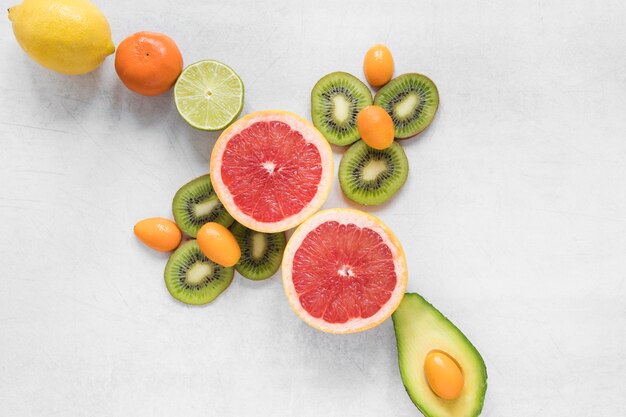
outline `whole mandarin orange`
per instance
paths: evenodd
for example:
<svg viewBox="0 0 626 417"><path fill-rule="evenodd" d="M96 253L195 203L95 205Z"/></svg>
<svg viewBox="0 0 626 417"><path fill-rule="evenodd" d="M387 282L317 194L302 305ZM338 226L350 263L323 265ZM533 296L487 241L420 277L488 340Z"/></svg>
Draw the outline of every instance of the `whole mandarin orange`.
<svg viewBox="0 0 626 417"><path fill-rule="evenodd" d="M120 79L126 87L135 92L147 96L156 96L169 90L175 83L183 68L183 61L182 56L175 42L169 37L161 33L144 31L133 34L122 41L118 46L115 59L115 69Z"/></svg>
<svg viewBox="0 0 626 417"><path fill-rule="evenodd" d="M375 105L364 107L357 115L357 128L362 139L366 144L372 148L381 150L387 148L393 144L395 133L395 127L392 119L386 111L382 107Z"/></svg>

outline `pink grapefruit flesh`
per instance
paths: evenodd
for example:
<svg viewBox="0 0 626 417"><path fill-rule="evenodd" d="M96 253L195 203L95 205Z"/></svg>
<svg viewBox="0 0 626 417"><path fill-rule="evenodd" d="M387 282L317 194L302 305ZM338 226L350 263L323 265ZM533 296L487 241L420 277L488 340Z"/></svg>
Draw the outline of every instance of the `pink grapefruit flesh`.
<svg viewBox="0 0 626 417"><path fill-rule="evenodd" d="M211 158L211 180L218 196L231 215L242 224L254 230L265 232L279 232L296 226L317 211L327 198L332 183L333 171L332 152L326 140L309 122L292 113L281 111L264 111L251 114L241 119L224 131L216 143Z"/></svg>
<svg viewBox="0 0 626 417"><path fill-rule="evenodd" d="M305 222L295 231L286 248L283 260L283 282L286 294L292 307L305 322L323 331L335 333L349 333L361 331L375 326L390 316L400 303L406 287L407 271L404 254L398 241L389 229L377 218L361 211L350 209L333 209L320 212Z"/></svg>

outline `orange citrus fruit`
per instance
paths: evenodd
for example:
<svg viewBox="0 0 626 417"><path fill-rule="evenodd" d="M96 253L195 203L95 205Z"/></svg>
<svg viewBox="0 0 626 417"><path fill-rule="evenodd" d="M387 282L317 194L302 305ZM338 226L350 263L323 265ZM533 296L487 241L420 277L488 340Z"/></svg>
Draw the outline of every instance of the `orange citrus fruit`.
<svg viewBox="0 0 626 417"><path fill-rule="evenodd" d="M208 222L201 227L197 235L197 242L204 255L212 261L224 267L230 267L235 265L241 256L241 252L240 247L235 237L227 228L220 224L215 222Z"/></svg>
<svg viewBox="0 0 626 417"><path fill-rule="evenodd" d="M395 129L393 121L389 114L381 107L376 105L372 105L366 107L360 111L357 117L357 127L360 135L364 142L372 148L381 150L390 147L393 143L395 133Z"/></svg>
<svg viewBox="0 0 626 417"><path fill-rule="evenodd" d="M252 113L238 120L221 134L213 148L210 164L210 177L215 191L225 208L238 222L252 230L269 233L281 232L296 226L319 210L328 196L333 178L333 155L329 144L322 134L308 121L293 113L275 110Z"/></svg>
<svg viewBox="0 0 626 417"><path fill-rule="evenodd" d="M158 217L141 220L134 227L134 233L141 242L155 250L167 252L172 251L178 247L182 238L182 233L176 224L172 220Z"/></svg>
<svg viewBox="0 0 626 417"><path fill-rule="evenodd" d="M391 52L385 45L377 44L368 50L365 56L363 69L367 80L372 87L381 87L391 80L394 68L394 61Z"/></svg>
<svg viewBox="0 0 626 417"><path fill-rule="evenodd" d="M292 308L308 324L320 330L331 333L350 333L362 331L380 324L392 314L401 302L407 283L407 268L404 253L400 244L389 228L377 218L362 211L351 209L329 209L317 213L298 227L287 244L283 257L282 268L284 290Z"/></svg>
<svg viewBox="0 0 626 417"><path fill-rule="evenodd" d="M182 56L175 42L169 37L161 33L153 32L138 32L124 39L118 46L115 59L115 69L120 79L126 87L135 92L147 96L153 96L161 94L169 90L175 83L183 68L183 61Z"/></svg>

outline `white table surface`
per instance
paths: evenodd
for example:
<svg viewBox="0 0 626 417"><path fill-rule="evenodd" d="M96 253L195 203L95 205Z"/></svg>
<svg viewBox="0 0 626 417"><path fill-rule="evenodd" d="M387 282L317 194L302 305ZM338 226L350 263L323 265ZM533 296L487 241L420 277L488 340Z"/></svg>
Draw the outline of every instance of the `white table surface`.
<svg viewBox="0 0 626 417"><path fill-rule="evenodd" d="M622 0L590 1L461 2L452 0L379 2L346 1L96 1L109 18L115 43L138 30L162 31L176 40L187 63L211 57L229 64L242 76L246 89L244 113L271 108L287 109L309 117L309 91L321 76L339 69L361 76L363 53L375 42L385 42L395 55L396 73L423 72L439 86L441 105L434 124L420 137L402 142L410 161L410 179L390 203L370 210L395 230L407 253L410 272L408 290L420 292L463 330L481 352L489 369L489 385L483 416L625 416L626 412L626 5ZM96 73L78 77L59 76L32 63L16 44L7 18L0 19L0 266L0 416L420 416L404 391L398 371L394 334L390 320L366 333L345 336L327 335L308 327L292 312L284 296L279 276L260 283L238 277L214 303L201 308L182 305L170 297L161 277L168 256L143 247L132 234L133 223L148 216L170 216L171 199L180 185L208 171L210 150L217 136L191 129L177 114L170 93L152 99L130 93L117 79L110 56ZM325 207L349 206L336 182Z"/></svg>

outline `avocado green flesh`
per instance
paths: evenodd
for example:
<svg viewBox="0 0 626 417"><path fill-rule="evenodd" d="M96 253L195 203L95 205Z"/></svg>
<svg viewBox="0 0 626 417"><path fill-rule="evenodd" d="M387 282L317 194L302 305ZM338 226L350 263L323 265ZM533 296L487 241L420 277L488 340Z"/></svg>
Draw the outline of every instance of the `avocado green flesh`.
<svg viewBox="0 0 626 417"><path fill-rule="evenodd" d="M399 307L392 316L397 341L400 373L406 390L414 404L426 417L474 417L479 415L482 409L487 385L487 374L484 362L478 351L456 326L419 295L414 293L406 293ZM429 385L424 372L424 362L427 355L431 350L441 350L453 358L461 367L464 377L464 386L459 397L453 400L444 400L434 394Z"/></svg>

